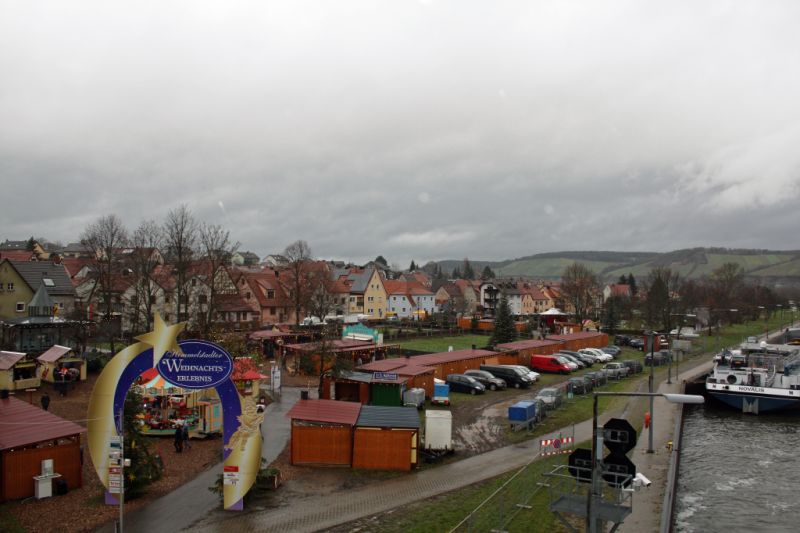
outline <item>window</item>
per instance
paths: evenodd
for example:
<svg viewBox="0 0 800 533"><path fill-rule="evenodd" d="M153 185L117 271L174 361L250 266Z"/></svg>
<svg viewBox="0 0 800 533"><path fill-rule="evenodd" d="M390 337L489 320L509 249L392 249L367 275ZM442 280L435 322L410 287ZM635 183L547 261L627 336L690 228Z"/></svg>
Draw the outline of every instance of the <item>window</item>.
<svg viewBox="0 0 800 533"><path fill-rule="evenodd" d="M10 291L14 291L14 284L13 282L9 282L7 285L7 289Z"/></svg>
<svg viewBox="0 0 800 533"><path fill-rule="evenodd" d="M246 292L246 296L245 297L246 299L250 299L251 298L251 294L248 290L248 292Z"/></svg>
<svg viewBox="0 0 800 533"><path fill-rule="evenodd" d="M369 298L368 296L368 301L371 302L373 301L374 297L370 296Z"/></svg>
<svg viewBox="0 0 800 533"><path fill-rule="evenodd" d="M275 291L273 290L267 290L266 297L269 299L274 299L275 297Z"/></svg>
<svg viewBox="0 0 800 533"><path fill-rule="evenodd" d="M194 287L196 286L196 282L197 282L196 278L193 278L191 281L191 286Z"/></svg>
<svg viewBox="0 0 800 533"><path fill-rule="evenodd" d="M198 296L198 303L201 304L207 304L207 295L203 294L202 294Z"/></svg>
<svg viewBox="0 0 800 533"><path fill-rule="evenodd" d="M43 278L42 282L43 282L46 287L53 287L56 285L55 284L52 279L48 278Z"/></svg>
<svg viewBox="0 0 800 533"><path fill-rule="evenodd" d="M24 312L25 308L25 303L23 302L17 302L16 305L16 312Z"/></svg>
<svg viewBox="0 0 800 533"><path fill-rule="evenodd" d="M269 307L270 315L273 315L273 317L276 313L276 308L274 307Z"/></svg>

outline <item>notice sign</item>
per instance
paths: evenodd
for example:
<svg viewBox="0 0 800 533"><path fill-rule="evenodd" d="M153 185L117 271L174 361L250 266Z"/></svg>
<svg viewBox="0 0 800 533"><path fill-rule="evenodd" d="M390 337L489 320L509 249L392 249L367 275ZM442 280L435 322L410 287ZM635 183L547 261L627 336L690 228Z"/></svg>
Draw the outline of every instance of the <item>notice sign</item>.
<svg viewBox="0 0 800 533"><path fill-rule="evenodd" d="M239 481L239 466L224 466L223 481L224 485L238 485Z"/></svg>
<svg viewBox="0 0 800 533"><path fill-rule="evenodd" d="M389 381L395 381L399 378L397 373L383 372L374 372L372 377L376 380Z"/></svg>
<svg viewBox="0 0 800 533"><path fill-rule="evenodd" d="M170 352L165 352L157 366L159 373L165 380L176 386L187 389L198 389L213 388L229 379L233 369L233 361L230 355L220 347L212 343L198 340L180 341L179 346L182 353Z"/></svg>

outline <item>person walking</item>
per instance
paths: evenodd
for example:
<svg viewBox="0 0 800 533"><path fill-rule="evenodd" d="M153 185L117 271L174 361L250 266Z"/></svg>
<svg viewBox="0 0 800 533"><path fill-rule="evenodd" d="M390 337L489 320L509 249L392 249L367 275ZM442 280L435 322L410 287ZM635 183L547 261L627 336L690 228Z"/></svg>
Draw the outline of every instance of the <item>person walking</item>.
<svg viewBox="0 0 800 533"><path fill-rule="evenodd" d="M48 411L49 406L50 402L50 398L47 392L45 392L41 398L41 402L42 408L46 411Z"/></svg>
<svg viewBox="0 0 800 533"><path fill-rule="evenodd" d="M191 447L189 436L189 431L188 424L184 424L182 428L183 429L182 433L183 445L187 450L192 448Z"/></svg>
<svg viewBox="0 0 800 533"><path fill-rule="evenodd" d="M183 449L183 428L180 424L176 428L174 438L174 445L176 453L182 453Z"/></svg>

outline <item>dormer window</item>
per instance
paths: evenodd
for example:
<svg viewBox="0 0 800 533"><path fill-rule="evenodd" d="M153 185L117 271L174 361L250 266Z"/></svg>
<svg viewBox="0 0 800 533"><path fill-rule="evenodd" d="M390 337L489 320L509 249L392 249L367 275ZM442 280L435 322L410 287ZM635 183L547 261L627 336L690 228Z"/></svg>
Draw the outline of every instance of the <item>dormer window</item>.
<svg viewBox="0 0 800 533"><path fill-rule="evenodd" d="M52 279L48 278L43 278L42 282L43 282L46 287L54 287L55 285L54 281Z"/></svg>

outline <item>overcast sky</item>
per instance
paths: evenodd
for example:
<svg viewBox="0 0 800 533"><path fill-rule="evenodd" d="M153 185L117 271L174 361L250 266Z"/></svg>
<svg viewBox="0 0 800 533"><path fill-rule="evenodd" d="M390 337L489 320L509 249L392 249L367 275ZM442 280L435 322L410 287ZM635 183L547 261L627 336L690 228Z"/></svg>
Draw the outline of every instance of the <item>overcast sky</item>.
<svg viewBox="0 0 800 533"><path fill-rule="evenodd" d="M75 242L88 222L114 212L133 230L142 219L159 219L183 202L203 221L225 225L246 251L277 253L294 240L305 239L318 257L363 261L382 253L391 263L463 258L499 260L549 251L572 250L664 251L697 246L796 249L800 187L800 3L795 1L518 1L486 0L154 1L0 1L0 239L36 237Z"/></svg>

